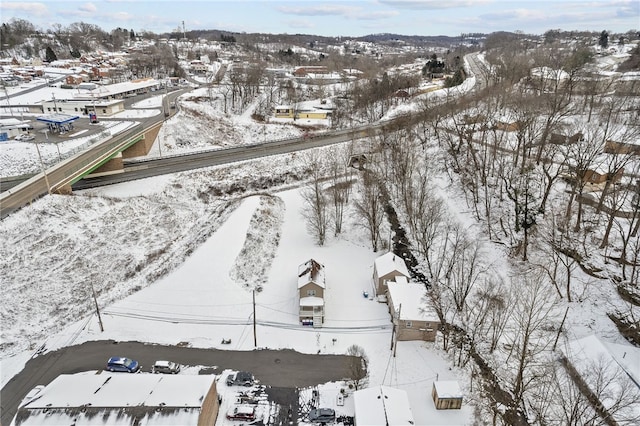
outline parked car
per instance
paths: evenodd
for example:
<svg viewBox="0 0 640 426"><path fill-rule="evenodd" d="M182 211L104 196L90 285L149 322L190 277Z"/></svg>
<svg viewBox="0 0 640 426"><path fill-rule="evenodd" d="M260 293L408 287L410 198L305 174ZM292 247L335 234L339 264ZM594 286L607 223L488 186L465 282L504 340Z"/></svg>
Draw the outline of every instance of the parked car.
<svg viewBox="0 0 640 426"><path fill-rule="evenodd" d="M251 373L243 371L240 371L233 374L228 375L225 383L229 386L239 385L248 387L253 385L255 383L255 379Z"/></svg>
<svg viewBox="0 0 640 426"><path fill-rule="evenodd" d="M125 372L134 373L139 372L141 368L140 364L136 361L129 358L123 357L111 357L107 363L106 370L113 372Z"/></svg>
<svg viewBox="0 0 640 426"><path fill-rule="evenodd" d="M162 360L160 360L155 362L155 363L152 367L152 372L154 373L177 374L180 370L180 365L174 362Z"/></svg>
<svg viewBox="0 0 640 426"><path fill-rule="evenodd" d="M335 410L328 408L319 408L317 409L313 409L309 411L308 418L310 422L319 423L325 423L334 422L336 417Z"/></svg>
<svg viewBox="0 0 640 426"><path fill-rule="evenodd" d="M35 139L35 136L27 134L22 134L15 136L14 140L19 141L31 141Z"/></svg>
<svg viewBox="0 0 640 426"><path fill-rule="evenodd" d="M255 406L247 405L236 405L229 410L226 416L228 420L254 420L256 416L255 415Z"/></svg>

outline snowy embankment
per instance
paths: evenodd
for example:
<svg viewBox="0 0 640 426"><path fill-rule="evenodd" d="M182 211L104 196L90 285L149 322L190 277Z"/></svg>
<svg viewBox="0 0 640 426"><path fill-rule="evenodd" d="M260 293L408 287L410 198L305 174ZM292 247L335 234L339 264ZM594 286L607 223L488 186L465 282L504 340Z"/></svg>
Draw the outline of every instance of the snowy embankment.
<svg viewBox="0 0 640 426"><path fill-rule="evenodd" d="M230 272L230 277L244 287L260 292L267 279L269 270L280 240L284 204L279 197L262 195L260 199L260 204L253 214L247 233L243 247Z"/></svg>

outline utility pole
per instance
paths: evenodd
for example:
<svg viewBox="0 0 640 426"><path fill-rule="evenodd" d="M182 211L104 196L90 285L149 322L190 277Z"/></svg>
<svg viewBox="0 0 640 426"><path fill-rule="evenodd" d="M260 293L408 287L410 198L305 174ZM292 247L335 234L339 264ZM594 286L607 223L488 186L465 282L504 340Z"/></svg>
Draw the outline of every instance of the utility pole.
<svg viewBox="0 0 640 426"><path fill-rule="evenodd" d="M395 359L396 355L397 346L398 338L398 332L396 329L395 338L395 342L393 352L393 356ZM398 327L399 325L401 309L401 305L400 303L398 308L397 315L397 320L396 322Z"/></svg>
<svg viewBox="0 0 640 426"><path fill-rule="evenodd" d="M103 324L101 318L101 316L94 287L92 283L91 282L91 286L93 298L98 319L101 332L104 332Z"/></svg>
<svg viewBox="0 0 640 426"><path fill-rule="evenodd" d="M48 192L49 195L51 195L51 187L46 172L41 155L38 144L37 142L33 143L35 144L41 167L42 173L43 173Z"/></svg>
<svg viewBox="0 0 640 426"><path fill-rule="evenodd" d="M256 325L256 317L255 292L255 288L252 292L253 304L253 324L254 344L254 348L258 347L257 346L257 342Z"/></svg>
<svg viewBox="0 0 640 426"><path fill-rule="evenodd" d="M52 92L52 99L54 103L54 107L56 114L58 111L57 104L56 102L55 93Z"/></svg>

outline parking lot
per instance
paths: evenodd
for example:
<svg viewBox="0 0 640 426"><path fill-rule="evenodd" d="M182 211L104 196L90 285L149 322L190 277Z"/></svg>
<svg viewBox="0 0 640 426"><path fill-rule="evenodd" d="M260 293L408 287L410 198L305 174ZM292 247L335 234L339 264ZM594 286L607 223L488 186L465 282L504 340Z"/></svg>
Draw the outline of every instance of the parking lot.
<svg viewBox="0 0 640 426"><path fill-rule="evenodd" d="M21 372L11 379L0 392L1 410L0 424L10 424L20 402L27 393L37 385L46 385L59 375L95 370L103 370L108 359L113 356L125 356L134 359L140 363L143 372L149 372L157 359L167 359L185 366L201 366L199 374L221 374L226 369L252 372L261 385L266 385L265 392L273 402L283 407L291 406L291 413L297 413L297 396L296 389L339 380L350 376L348 356L337 355L304 354L290 350L277 350L231 351L173 346L152 345L135 342L117 342L108 340L88 342L81 345L66 347L56 351L48 352L32 358ZM221 386L227 386L223 379ZM280 414L288 413L289 408Z"/></svg>

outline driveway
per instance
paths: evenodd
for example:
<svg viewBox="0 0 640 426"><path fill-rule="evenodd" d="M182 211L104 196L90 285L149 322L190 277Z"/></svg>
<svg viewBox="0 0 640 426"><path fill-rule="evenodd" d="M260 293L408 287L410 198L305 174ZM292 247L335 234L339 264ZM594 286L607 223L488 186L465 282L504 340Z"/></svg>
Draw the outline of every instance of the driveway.
<svg viewBox="0 0 640 426"><path fill-rule="evenodd" d="M135 342L118 342L109 340L89 342L80 345L68 347L32 358L21 372L10 380L0 392L0 425L9 425L16 412L19 403L30 389L39 384L47 385L59 375L92 370L103 370L109 356L127 356L140 362L144 372L150 371L151 366L157 359L168 359L183 365L204 366L199 374L219 374L225 369L251 371L263 385L284 388L306 387L350 377L349 361L351 357L343 355L302 354L291 350L274 350L232 351L146 344Z"/></svg>

